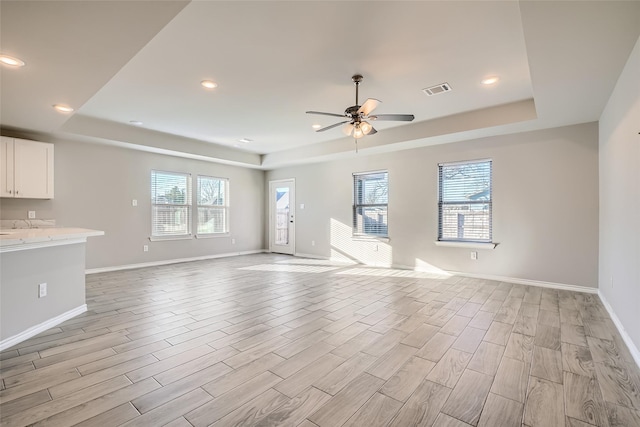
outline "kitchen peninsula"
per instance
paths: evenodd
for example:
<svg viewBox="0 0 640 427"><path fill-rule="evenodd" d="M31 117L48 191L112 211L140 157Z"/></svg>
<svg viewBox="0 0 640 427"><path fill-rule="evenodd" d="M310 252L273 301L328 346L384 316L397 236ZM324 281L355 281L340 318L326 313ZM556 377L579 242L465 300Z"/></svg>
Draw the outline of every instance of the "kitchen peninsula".
<svg viewBox="0 0 640 427"><path fill-rule="evenodd" d="M49 228L0 230L0 350L3 350L77 315L86 311L85 290L85 254L87 237L104 235L103 231L80 228L53 227Z"/></svg>

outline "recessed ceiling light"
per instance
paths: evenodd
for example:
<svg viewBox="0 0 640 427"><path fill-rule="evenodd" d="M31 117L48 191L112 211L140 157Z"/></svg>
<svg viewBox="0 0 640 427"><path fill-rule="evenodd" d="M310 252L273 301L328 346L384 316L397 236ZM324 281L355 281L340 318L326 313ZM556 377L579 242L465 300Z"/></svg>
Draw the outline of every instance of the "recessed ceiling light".
<svg viewBox="0 0 640 427"><path fill-rule="evenodd" d="M252 140L247 138L243 138L239 140L239 142L244 143L249 143L254 141Z"/></svg>
<svg viewBox="0 0 640 427"><path fill-rule="evenodd" d="M141 121L135 120L131 120L129 123L133 124L132 125L140 126L144 123Z"/></svg>
<svg viewBox="0 0 640 427"><path fill-rule="evenodd" d="M218 86L215 82L208 80L203 80L201 83L202 86L208 89L213 89L217 87Z"/></svg>
<svg viewBox="0 0 640 427"><path fill-rule="evenodd" d="M21 60L17 58L5 55L0 55L0 63L1 63L8 66L15 67L21 67L25 65L24 61Z"/></svg>
<svg viewBox="0 0 640 427"><path fill-rule="evenodd" d="M319 124L313 124L312 127L314 129L320 129L322 126Z"/></svg>
<svg viewBox="0 0 640 427"><path fill-rule="evenodd" d="M480 82L484 85L490 85L494 84L499 81L499 78L497 77L489 77L484 79Z"/></svg>
<svg viewBox="0 0 640 427"><path fill-rule="evenodd" d="M60 104L55 104L54 103L53 108L60 112L65 113L69 113L74 111L74 109L73 108L66 105Z"/></svg>

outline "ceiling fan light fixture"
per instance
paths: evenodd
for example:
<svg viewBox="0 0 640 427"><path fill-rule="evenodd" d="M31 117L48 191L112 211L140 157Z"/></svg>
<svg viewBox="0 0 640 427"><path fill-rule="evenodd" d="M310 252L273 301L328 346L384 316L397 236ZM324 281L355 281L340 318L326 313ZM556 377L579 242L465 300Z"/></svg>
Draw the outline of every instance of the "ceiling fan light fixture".
<svg viewBox="0 0 640 427"><path fill-rule="evenodd" d="M354 127L353 133L353 137L356 139L358 139L362 138L365 134L362 129L357 123Z"/></svg>
<svg viewBox="0 0 640 427"><path fill-rule="evenodd" d="M319 124L314 124L311 126L313 129L317 129L316 130L321 128L323 126Z"/></svg>
<svg viewBox="0 0 640 427"><path fill-rule="evenodd" d="M360 126L360 128L365 135L369 134L373 128L368 122L362 122Z"/></svg>

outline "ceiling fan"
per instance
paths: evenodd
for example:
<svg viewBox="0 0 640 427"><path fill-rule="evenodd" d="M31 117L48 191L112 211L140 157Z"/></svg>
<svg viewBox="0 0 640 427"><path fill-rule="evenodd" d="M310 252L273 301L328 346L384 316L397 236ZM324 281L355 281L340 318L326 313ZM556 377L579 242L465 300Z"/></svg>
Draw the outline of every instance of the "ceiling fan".
<svg viewBox="0 0 640 427"><path fill-rule="evenodd" d="M359 86L363 79L363 76L357 74L351 77L356 87L356 98L355 105L348 107L343 114L332 113L313 111L306 111L307 114L314 114L345 118L348 119L317 130L315 132L322 132L336 127L346 123L342 131L349 136L353 136L356 140L361 138L366 135L371 135L377 132L375 128L368 121L413 121L415 117L411 114L383 114L371 115L372 111L382 102L376 99L368 98L363 105L359 105L358 98L358 93Z"/></svg>

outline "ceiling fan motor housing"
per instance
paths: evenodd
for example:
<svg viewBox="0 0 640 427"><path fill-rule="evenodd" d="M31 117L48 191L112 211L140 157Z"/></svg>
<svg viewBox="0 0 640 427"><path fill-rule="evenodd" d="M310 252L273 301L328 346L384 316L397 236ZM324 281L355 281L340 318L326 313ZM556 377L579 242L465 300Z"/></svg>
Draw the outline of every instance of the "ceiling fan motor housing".
<svg viewBox="0 0 640 427"><path fill-rule="evenodd" d="M360 107L359 105L353 105L355 106L348 107L345 111L345 115L350 117L353 119L359 119L360 117L360 113L359 115L358 111Z"/></svg>

